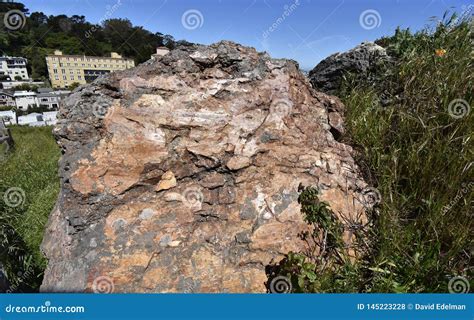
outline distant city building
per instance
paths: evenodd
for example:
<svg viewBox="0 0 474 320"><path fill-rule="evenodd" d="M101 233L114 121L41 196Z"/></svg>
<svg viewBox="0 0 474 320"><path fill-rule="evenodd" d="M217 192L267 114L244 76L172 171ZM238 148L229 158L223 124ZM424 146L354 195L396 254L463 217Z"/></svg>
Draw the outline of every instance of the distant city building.
<svg viewBox="0 0 474 320"><path fill-rule="evenodd" d="M0 111L0 123L2 119L6 125L10 125L17 124L16 114L15 111L11 110L7 110L9 111Z"/></svg>
<svg viewBox="0 0 474 320"><path fill-rule="evenodd" d="M23 80L29 79L27 68L27 59L20 57L12 57L4 56L0 58L0 76L8 76L12 80L17 80L17 78L21 78Z"/></svg>
<svg viewBox="0 0 474 320"><path fill-rule="evenodd" d="M128 69L135 66L134 61L131 59L122 58L122 56L114 52L112 52L110 57L83 56L79 55L63 55L61 51L56 50L53 55L47 55L46 58L47 67L51 84L55 88L65 88L74 83L84 84L92 81L104 74L115 71Z"/></svg>
<svg viewBox="0 0 474 320"><path fill-rule="evenodd" d="M12 107L16 106L14 96L13 94L5 91L0 91L0 106L3 106Z"/></svg>
<svg viewBox="0 0 474 320"><path fill-rule="evenodd" d="M42 126L46 125L46 124L41 113L33 113L22 116L18 116L18 123L19 125L38 126Z"/></svg>
<svg viewBox="0 0 474 320"><path fill-rule="evenodd" d="M17 86L25 84L32 86L34 85L37 86L44 86L45 84L44 82L36 81L4 81L0 82L4 90L5 89L13 89Z"/></svg>
<svg viewBox="0 0 474 320"><path fill-rule="evenodd" d="M163 56L169 53L170 52L169 48L163 46L161 47L156 48L156 53L152 55L152 59L153 58L157 56Z"/></svg>
<svg viewBox="0 0 474 320"><path fill-rule="evenodd" d="M29 91L16 91L14 94L15 101L17 109L24 111L28 110L28 108L33 107L39 107L37 95L35 92Z"/></svg>
<svg viewBox="0 0 474 320"><path fill-rule="evenodd" d="M49 88L40 88L39 87L37 96L39 105L41 107L46 107L49 109L58 109L60 101L67 96L70 92L71 91L63 90L57 91L53 91Z"/></svg>
<svg viewBox="0 0 474 320"><path fill-rule="evenodd" d="M43 112L43 119L45 123L45 125L55 125L57 122L57 117L58 111L50 111L48 112Z"/></svg>

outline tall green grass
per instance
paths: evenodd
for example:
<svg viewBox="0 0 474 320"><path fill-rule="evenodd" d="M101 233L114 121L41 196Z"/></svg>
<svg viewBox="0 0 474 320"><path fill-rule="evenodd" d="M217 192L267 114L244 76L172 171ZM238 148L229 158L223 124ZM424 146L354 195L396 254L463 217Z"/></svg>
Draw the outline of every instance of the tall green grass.
<svg viewBox="0 0 474 320"><path fill-rule="evenodd" d="M14 149L10 151L0 165L0 261L6 271L10 284L11 291L28 291L35 290L40 286L42 273L47 263L39 249L48 217L52 209L59 191L59 179L57 175L58 162L60 151L52 135L51 127L32 128L15 126L10 129L15 143Z"/></svg>
<svg viewBox="0 0 474 320"><path fill-rule="evenodd" d="M433 29L412 34L408 31L398 31L394 36L383 41L387 48L398 60L395 67L377 83L368 84L361 80L348 81L340 95L347 107L347 124L352 143L359 148L361 162L369 169L368 174L382 195L382 203L374 232L374 255L370 264L381 270L372 274L365 290L380 292L448 292L448 279L459 274L472 280L474 179L473 170L473 138L474 121L473 110L468 111L473 105L474 74L472 33L473 21L468 19L458 19L454 16L446 17ZM380 105L381 96L388 102L384 107Z"/></svg>
<svg viewBox="0 0 474 320"><path fill-rule="evenodd" d="M338 95L346 105L346 125L349 133L343 138L356 149L358 161L366 176L367 181L381 192L382 200L373 217L373 225L365 234L370 245L367 254L360 260L313 257L300 253L292 253L276 267L274 274L284 275L291 282L293 292L449 292L449 279L462 275L473 289L472 279L474 247L473 236L474 199L473 148L474 111L470 110L473 104L473 24L471 16L460 19L447 15L433 27L413 34L408 30L397 30L394 36L378 40L394 58L393 64L383 65L370 76L348 75ZM308 212L322 219L330 212L315 205L319 202L310 190L304 190L300 197L313 199L302 205L302 213L309 219ZM464 289L470 286L464 283Z"/></svg>

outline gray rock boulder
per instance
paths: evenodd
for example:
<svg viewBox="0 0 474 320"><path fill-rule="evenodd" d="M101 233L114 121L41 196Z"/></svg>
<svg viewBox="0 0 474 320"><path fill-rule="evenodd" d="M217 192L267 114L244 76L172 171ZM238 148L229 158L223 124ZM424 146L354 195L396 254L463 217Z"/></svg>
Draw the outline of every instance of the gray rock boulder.
<svg viewBox="0 0 474 320"><path fill-rule="evenodd" d="M354 73L359 75L370 76L370 73L377 69L377 67L390 64L392 60L383 47L371 42L365 42L346 52L333 54L319 63L316 67L309 72L310 81L314 88L325 93L334 94L338 91L342 83L343 76L348 73Z"/></svg>

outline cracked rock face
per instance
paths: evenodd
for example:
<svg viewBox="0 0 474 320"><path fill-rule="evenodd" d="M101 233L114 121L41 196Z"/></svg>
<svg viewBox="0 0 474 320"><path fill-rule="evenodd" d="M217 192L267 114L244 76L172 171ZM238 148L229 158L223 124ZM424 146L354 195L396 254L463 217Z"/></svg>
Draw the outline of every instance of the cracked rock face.
<svg viewBox="0 0 474 320"><path fill-rule="evenodd" d="M111 74L75 91L61 107L59 124L55 129L55 135L64 152L60 164L61 190L55 209L51 214L43 243L43 249L49 261L41 290L45 292L111 291L118 292L266 292L265 266L279 262L289 251L307 251L307 244L298 235L309 228L303 220L297 200L299 184L317 186L321 191L321 199L328 202L338 216L350 217L363 211L361 190L366 187L355 166L350 147L336 141L333 133L341 130L340 103L336 98L315 92L292 61L271 59L268 55L230 42L221 42L215 45L180 47L163 56L130 70Z"/></svg>

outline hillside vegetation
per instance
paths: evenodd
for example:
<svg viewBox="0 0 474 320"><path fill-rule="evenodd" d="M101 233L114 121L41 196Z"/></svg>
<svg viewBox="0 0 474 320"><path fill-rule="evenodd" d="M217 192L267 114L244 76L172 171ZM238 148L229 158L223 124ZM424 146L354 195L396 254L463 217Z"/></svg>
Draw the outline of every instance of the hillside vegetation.
<svg viewBox="0 0 474 320"><path fill-rule="evenodd" d="M134 59L136 64L143 62L150 59L151 54L155 53L157 47L164 46L173 47L175 41L171 36L158 33L154 33L137 26L133 26L129 20L110 18L114 12L121 9L121 2L119 1L108 9L104 15L104 19L100 25L87 22L84 16L75 15L71 16L61 15L46 15L41 12L34 12L28 15L28 9L21 3L0 2L0 21L3 21L3 15L10 10L14 9L24 11L26 20L24 27L19 30L0 32L0 55L20 56L28 58L29 75L34 79L43 80L48 79L45 56L53 53L55 49L59 49L65 54L70 54L96 56L109 56L112 51L120 53L125 57Z"/></svg>
<svg viewBox="0 0 474 320"><path fill-rule="evenodd" d="M397 30L394 36L378 40L398 62L388 69L380 68L373 77L348 76L339 95L347 106L346 123L349 133L346 137L359 153L359 163L365 171L368 181L378 189L382 200L373 217L373 225L368 231L371 247L368 255L356 264L348 260L330 259L334 268L324 268L321 261L299 254L292 254L280 266L280 273L291 278L294 292L447 292L449 280L458 275L472 280L473 250L473 158L474 146L473 139L474 117L472 112L474 80L472 36L473 24L470 18L459 19L454 16L446 17L434 27L413 34L408 30ZM314 216L327 216L328 212L325 207L316 207L306 200L310 196L317 197L310 188L300 196L302 211L308 221L320 227ZM376 78L374 82L367 82L367 78Z"/></svg>

